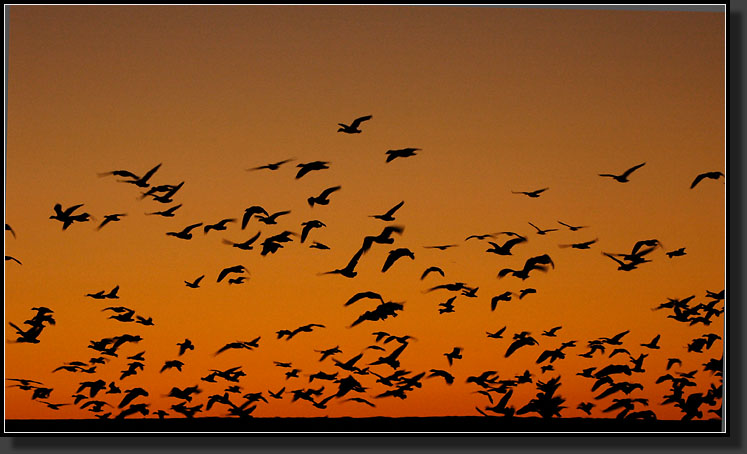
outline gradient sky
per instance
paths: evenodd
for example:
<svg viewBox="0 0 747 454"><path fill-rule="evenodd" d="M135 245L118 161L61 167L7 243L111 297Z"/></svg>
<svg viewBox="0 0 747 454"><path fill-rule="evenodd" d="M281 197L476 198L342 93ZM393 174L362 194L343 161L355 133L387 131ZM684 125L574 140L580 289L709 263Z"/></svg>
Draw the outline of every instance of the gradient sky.
<svg viewBox="0 0 747 454"><path fill-rule="evenodd" d="M110 7L15 6L10 9L7 139L6 219L18 236L5 235L5 252L24 263L5 263L5 377L35 379L54 389L48 401L68 404L79 382L99 378L149 390L150 411L169 408L177 399L164 397L173 386L201 385L197 405L226 386L199 381L209 370L243 366L242 392L308 388L307 374L343 372L313 350L341 346L343 362L373 343L375 330L416 337L400 357L403 368L415 373L443 368L457 377L453 386L431 377L404 399L372 397L387 390L370 376L358 377L377 408L333 399L323 411L304 401L275 400L259 405L253 416L397 416L474 415L490 403L465 378L491 369L507 380L529 369L537 381L560 376L566 416L582 416L577 403L594 400L593 417L615 417L601 411L622 394L596 402L590 380L574 375L586 367L628 363L625 355L582 358L587 341L629 330L623 345L635 356L646 352L645 373L623 378L645 385L627 397L648 398L659 419L680 419L680 410L660 404L669 384L654 384L672 356L683 360L670 373L697 370L695 391L704 393L721 379L703 371L704 362L722 356L722 341L703 353L687 353L688 342L709 332L724 336L722 315L709 326L681 324L652 309L667 300L723 290L725 282L725 180L705 180L691 191L690 184L698 173L725 170L725 15L721 13L604 11L452 7L282 6ZM143 214L167 207L139 196L140 189L97 174L122 168L140 175L161 162L152 184L185 184L174 198L183 205L172 219ZM227 247L221 240L243 241L261 230L261 240L312 219L326 223L309 238L331 246L329 251L310 249L297 238L273 255ZM292 210L274 226L251 222L184 241L164 235L193 223L238 218L253 204L271 211ZM128 333L142 335L143 342L127 345L94 376L52 370L66 362L94 358L88 341ZM392 245L376 245L360 260L356 279L318 273L344 267L367 235L377 235L387 223L370 217L403 201L394 223L406 227ZM88 418L93 414L69 404L54 412L13 386L5 391L5 418ZM368 299L344 308L352 294L369 290L406 305L396 318L348 327L361 313L376 306ZM53 308L57 324L44 329L39 344L19 344L10 322L22 324L39 304ZM636 241L655 238L662 244L639 269L625 273L600 252L629 252ZM486 253L488 243L466 239L467 235L514 231L528 237L508 258ZM522 280L495 277L502 267L520 268L528 257L548 253L556 268ZM437 305L453 295L446 291L422 293L432 286L460 281L479 288L476 298L456 297L455 313L439 315ZM55 204L80 205L97 219L62 231L60 222L49 220ZM540 353L570 339L578 343L544 375L535 362ZM124 305L155 321L152 327L107 320L109 305ZM250 269L250 279L241 286L215 282L221 268L240 264ZM513 334L527 330L541 343L503 358ZM185 336L197 347L183 356L184 370L158 373L164 361L174 359ZM129 355L146 351L146 370L120 381ZM384 274L380 271L389 249L411 248L416 260L402 259ZM275 331L318 322L327 328L277 341ZM212 355L225 343L261 337L259 348ZM329 160L331 168L294 180L297 163ZM490 308L491 296L536 287L537 293ZM510 403L519 409L538 392L532 384L517 387ZM646 161L625 185L597 175L617 172ZM337 133L337 125L372 113L356 135ZM339 184L328 206L308 207L306 199ZM421 147L416 156L385 163L387 149ZM83 295L120 285L119 300L94 300ZM287 361L302 370L300 378L287 380L273 361ZM276 172L244 169L295 157ZM443 354L462 346L463 358L450 367ZM96 231L105 213L129 215ZM558 245L600 239L587 251ZM511 193L549 187L537 200ZM447 274L420 279L421 272L436 264ZM528 223L560 230L539 237ZM201 289L188 289L183 282L204 275ZM557 339L541 336L542 331L562 324ZM366 349L361 364L373 362L381 352ZM484 333L505 327L504 339L488 339ZM664 253L685 246L687 255L670 259ZM661 350L642 348L659 333ZM571 233L556 221L590 227ZM331 392L337 385L315 381L310 386ZM423 247L439 244L459 244L445 252ZM225 416L227 407L217 404L208 415ZM390 374L389 366L372 366L372 370ZM120 395L103 397L116 406Z"/></svg>

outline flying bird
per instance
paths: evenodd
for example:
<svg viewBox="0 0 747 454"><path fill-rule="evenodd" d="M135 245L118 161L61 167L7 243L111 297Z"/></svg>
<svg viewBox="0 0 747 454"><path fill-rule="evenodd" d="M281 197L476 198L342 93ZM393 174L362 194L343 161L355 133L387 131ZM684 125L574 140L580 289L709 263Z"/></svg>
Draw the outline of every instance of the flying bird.
<svg viewBox="0 0 747 454"><path fill-rule="evenodd" d="M404 201L402 201L396 205L385 213L381 215L372 215L368 216L371 217L385 221L390 222L395 220L394 215L394 213L402 207L404 203Z"/></svg>
<svg viewBox="0 0 747 454"><path fill-rule="evenodd" d="M446 356L450 366L453 364L453 360L458 359L462 359L462 355L461 354L463 350L462 348L458 347L454 347L452 351L443 355Z"/></svg>
<svg viewBox="0 0 747 454"><path fill-rule="evenodd" d="M545 230L541 229L530 222L528 222L529 224L537 230L537 234L540 235L544 235L549 232L556 231L559 229L547 229Z"/></svg>
<svg viewBox="0 0 747 454"><path fill-rule="evenodd" d="M589 226L573 226L560 221L556 221L560 224L568 228L572 231L576 231L580 229L588 227Z"/></svg>
<svg viewBox="0 0 747 454"><path fill-rule="evenodd" d="M175 211L180 208L183 204L178 204L180 205L173 206L167 209L162 211L158 211L149 213L144 213L147 215L159 215L165 217L174 217L175 215Z"/></svg>
<svg viewBox="0 0 747 454"><path fill-rule="evenodd" d="M404 158L414 156L416 155L415 151L420 151L420 148L403 148L405 149L389 150L386 153L387 156L386 161L388 163L398 158Z"/></svg>
<svg viewBox="0 0 747 454"><path fill-rule="evenodd" d="M217 282L221 282L225 277L232 273L243 273L249 271L242 265L235 265L237 266L228 267L223 269L219 274L218 279L217 277Z"/></svg>
<svg viewBox="0 0 747 454"><path fill-rule="evenodd" d="M370 291L360 292L351 297L343 306L348 306L360 300L365 298L374 299L379 299L383 304L383 299L380 294Z"/></svg>
<svg viewBox="0 0 747 454"><path fill-rule="evenodd" d="M185 281L184 281L186 286L190 288L199 288L199 284L201 280L206 276L202 275L194 280L193 282Z"/></svg>
<svg viewBox="0 0 747 454"><path fill-rule="evenodd" d="M337 123L340 127L337 132L341 132L349 134L354 134L363 132L359 128L360 124L365 121L372 119L372 115L369 115L357 118L349 125L341 123Z"/></svg>
<svg viewBox="0 0 747 454"><path fill-rule="evenodd" d="M414 253L406 248L399 248L389 252L389 254L382 268L382 273L387 271L397 260L403 257L408 257L414 260Z"/></svg>
<svg viewBox="0 0 747 454"><path fill-rule="evenodd" d="M589 249L592 244L597 243L598 239L588 241L579 243L566 244L562 244L558 246L561 248L569 248L567 247L578 249Z"/></svg>
<svg viewBox="0 0 747 454"><path fill-rule="evenodd" d="M706 178L717 180L718 178L726 176L722 172L718 171L708 172L697 175L691 184L690 189L692 189L701 181Z"/></svg>
<svg viewBox="0 0 747 454"><path fill-rule="evenodd" d="M205 234L206 234L211 230L222 231L227 230L226 224L230 222L236 222L237 220L233 218L228 218L230 219L223 219L217 223L216 224L206 225L203 228Z"/></svg>
<svg viewBox="0 0 747 454"><path fill-rule="evenodd" d="M434 266L427 268L422 274L420 279L422 280L429 274L433 272L439 274L443 277L445 276L444 272L441 268Z"/></svg>
<svg viewBox="0 0 747 454"><path fill-rule="evenodd" d="M298 179L302 178L303 176L312 171L316 171L330 168L328 166L329 162L319 161L314 161L304 164L298 164L297 166L299 169L295 178Z"/></svg>
<svg viewBox="0 0 747 454"><path fill-rule="evenodd" d="M527 240L525 237L519 236L518 237L511 239L507 241L502 245L496 243L491 241L487 241L492 247L486 250L486 252L492 253L500 255L512 255L511 250L515 245L526 242Z"/></svg>
<svg viewBox="0 0 747 454"><path fill-rule="evenodd" d="M192 230L203 225L201 222L199 223L193 224L186 227L180 232L167 232L166 235L175 237L180 239L189 240L193 237L191 231Z"/></svg>
<svg viewBox="0 0 747 454"><path fill-rule="evenodd" d="M544 188L532 191L512 191L512 193L517 194L522 194L527 196L531 198L537 198L544 192L549 189L549 187L545 187L547 188Z"/></svg>
<svg viewBox="0 0 747 454"><path fill-rule="evenodd" d="M331 202L328 198L331 194L341 189L341 186L337 186L328 188L323 191L319 196L313 197L309 197L307 200L310 207L312 207L316 204L317 205L327 205Z"/></svg>
<svg viewBox="0 0 747 454"><path fill-rule="evenodd" d="M97 230L101 230L104 226L110 222L114 222L119 221L121 217L126 216L126 213L121 213L117 214L113 214L105 215L103 220L97 228Z"/></svg>
<svg viewBox="0 0 747 454"><path fill-rule="evenodd" d="M634 171L640 168L646 164L646 162L639 164L630 168L620 175L606 174L599 174L599 176L610 177L617 181L617 182L624 183L629 181L628 178Z"/></svg>
<svg viewBox="0 0 747 454"><path fill-rule="evenodd" d="M685 249L684 247L671 251L664 253L670 258L687 255L686 254Z"/></svg>
<svg viewBox="0 0 747 454"><path fill-rule="evenodd" d="M253 250L253 243L260 237L261 231L259 232L249 239L241 243L233 242L223 238L222 242L238 249L243 250Z"/></svg>
<svg viewBox="0 0 747 454"><path fill-rule="evenodd" d="M278 170L280 166L286 163L290 162L294 160L293 158L289 159L288 159L277 162L264 165L248 169L245 170L249 171L260 170L264 169L268 169L272 171Z"/></svg>
<svg viewBox="0 0 747 454"><path fill-rule="evenodd" d="M524 331L513 336L514 341L512 343L508 348L504 356L507 358L513 354L517 350L522 347L526 346L535 345L539 345L539 343L531 336L529 332Z"/></svg>
<svg viewBox="0 0 747 454"><path fill-rule="evenodd" d="M500 278L510 274L523 280L527 279L529 277L529 273L533 270L539 270L545 272L547 271L547 265L551 265L554 269L554 264L551 258L546 254L540 256L532 257L526 260L524 267L520 270L515 270L508 268L503 269L499 271L498 276Z"/></svg>
<svg viewBox="0 0 747 454"><path fill-rule="evenodd" d="M316 220L312 220L310 221L304 222L301 224L303 227L301 237L301 243L304 243L310 231L315 228L321 228L327 226L322 221Z"/></svg>
<svg viewBox="0 0 747 454"><path fill-rule="evenodd" d="M277 224L276 219L280 216L286 215L291 213L291 211L282 211L274 213L272 215L262 216L258 216L259 221L269 225L272 224Z"/></svg>

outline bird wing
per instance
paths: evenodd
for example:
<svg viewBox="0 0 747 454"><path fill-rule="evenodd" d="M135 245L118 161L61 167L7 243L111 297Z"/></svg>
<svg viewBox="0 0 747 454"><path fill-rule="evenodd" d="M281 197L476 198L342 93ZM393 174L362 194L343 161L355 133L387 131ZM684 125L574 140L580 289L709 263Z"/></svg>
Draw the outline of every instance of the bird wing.
<svg viewBox="0 0 747 454"><path fill-rule="evenodd" d="M402 201L396 205L384 214L384 217L391 217L397 210L403 206L404 202L405 201Z"/></svg>
<svg viewBox="0 0 747 454"><path fill-rule="evenodd" d="M360 124L364 121L366 121L372 119L372 115L368 115L366 116L360 117L356 119L351 123L350 128L355 129L357 129ZM341 125L344 126L346 125Z"/></svg>
<svg viewBox="0 0 747 454"><path fill-rule="evenodd" d="M632 167L624 172L621 176L621 177L626 178L632 173L636 170L640 168L646 164L645 162L638 165Z"/></svg>
<svg viewBox="0 0 747 454"><path fill-rule="evenodd" d="M160 162L159 164L147 172L144 176L140 178L140 181L145 182L150 179L155 172L160 168L161 164Z"/></svg>
<svg viewBox="0 0 747 454"><path fill-rule="evenodd" d="M320 198L326 198L331 194L341 189L341 186L334 186L336 187L331 187L326 189L320 194Z"/></svg>

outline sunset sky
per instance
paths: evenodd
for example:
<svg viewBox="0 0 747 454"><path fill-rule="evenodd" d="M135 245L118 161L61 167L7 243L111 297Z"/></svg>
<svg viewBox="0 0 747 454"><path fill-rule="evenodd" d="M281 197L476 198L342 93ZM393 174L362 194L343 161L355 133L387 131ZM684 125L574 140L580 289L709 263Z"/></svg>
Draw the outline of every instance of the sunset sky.
<svg viewBox="0 0 747 454"><path fill-rule="evenodd" d="M5 234L5 252L23 264L5 261L5 377L35 380L54 390L46 402L71 404L79 382L103 379L125 389L145 387L151 415L180 401L166 396L171 388L198 385L203 390L190 405L202 404L234 383L200 381L212 370L242 366L241 394L263 392L269 403L260 402L252 416L412 416L473 415L490 404L466 378L492 369L507 380L530 370L534 383L560 376L565 417L585 416L576 405L593 401L592 417L614 417L618 412L603 413L615 397L646 398L659 419L680 419L684 413L672 405L661 405L671 382L654 384L661 375L697 370L691 392L705 393L722 379L702 369L707 360L722 358L723 341L700 353L688 353L687 344L707 333L724 336L724 314L694 326L667 318L671 310L651 310L668 299L695 296L693 304L709 302L705 291L720 292L725 286L725 179L706 179L689 189L698 173L725 171L725 13L390 6L128 6L13 6L10 10L7 101L6 220L17 235ZM323 411L302 400L291 402L290 390L325 386L323 397L335 392L338 384L307 378L318 371L349 375L315 351L340 346L342 362L362 352L361 368L387 353L372 349L375 331L415 337L399 358L403 369L416 374L442 368L456 377L453 385L428 377L404 399L373 397L387 390L373 375L354 376L368 391L331 400ZM592 380L575 375L585 368L630 363L625 353L609 358L614 346L588 360L588 341L627 331L622 344L634 358L645 352L644 373L615 377L644 385L644 389L596 400ZM93 413L70 404L54 411L6 380L5 418L93 418ZM126 345L94 374L52 371L63 364L99 356L88 342L127 333L142 336L142 342ZM139 197L145 190L98 174L122 169L141 175L161 163L150 184L184 184L170 205ZM356 278L318 274L344 267L369 235L378 235L387 224L405 226L392 244L375 244L359 261ZM349 326L377 303L369 298L344 307L350 296L370 290L405 307L396 317ZM54 309L55 325L45 327L37 344L19 343L9 321L21 327L39 305ZM601 252L629 253L637 241L653 239L662 243L637 270L625 272ZM299 235L274 254L260 256L260 241L287 230L301 234L301 223L316 219L325 223L301 245ZM487 253L490 244L467 236L506 231L526 236L509 257ZM528 258L548 253L556 266L545 273L533 271L528 279L496 276L502 268L521 268ZM63 229L52 219L54 205L79 205L95 219ZM457 281L478 288L476 299L457 295L453 313L438 314L439 304L459 293L428 288ZM272 212L291 210L271 226L253 219L241 230L243 210L256 204ZM224 232L195 229L189 241L165 235L194 223L212 224L227 218L239 219ZM154 321L154 327L110 320L107 306L125 306ZM553 371L541 373L538 355L575 339ZM249 279L239 286L215 281L222 268L244 264ZM528 330L539 343L503 358L514 334ZM516 386L510 404L519 409L538 393L533 383ZM410 248L416 259L402 258L384 274L380 272L389 250ZM226 343L260 337L259 348L214 354ZM130 356L145 350L145 369L120 381ZM538 292L491 307L491 297L531 287ZM297 164L328 160L329 168L296 179ZM286 341L274 333L311 323L326 325ZM338 125L371 114L358 135L337 132ZM309 207L306 199L339 184L328 205ZM120 285L119 299L97 300L84 295ZM417 155L386 162L387 149L418 148ZM646 162L624 184L604 177ZM243 242L262 231L252 251L241 251L220 241ZM272 361L290 362L302 372L290 380ZM115 416L122 394L98 394ZM392 223L374 219L404 200ZM182 203L173 218L144 215ZM183 360L184 369L159 372L166 360ZM196 347L179 358L177 344L187 337ZM463 357L450 366L443 354L463 347ZM246 169L294 158L275 171ZM218 404L200 415L226 416L228 407ZM128 215L97 230L105 214ZM588 250L558 247L598 239ZM661 350L641 347L659 333ZM538 198L512 193L547 188ZM446 273L419 278L430 265ZM385 364L369 368L387 376L394 371ZM540 237L528 222L554 231ZM198 290L183 284L205 274ZM687 255L670 258L664 253L684 247ZM343 400L363 396L377 407ZM485 335L506 326L503 340ZM331 250L310 249L312 240L326 244ZM282 401L267 395L286 386ZM541 332L562 325L554 339ZM424 246L457 244L441 252ZM667 358L683 360L667 372ZM586 228L572 232L557 221ZM398 342L377 345L393 351Z"/></svg>

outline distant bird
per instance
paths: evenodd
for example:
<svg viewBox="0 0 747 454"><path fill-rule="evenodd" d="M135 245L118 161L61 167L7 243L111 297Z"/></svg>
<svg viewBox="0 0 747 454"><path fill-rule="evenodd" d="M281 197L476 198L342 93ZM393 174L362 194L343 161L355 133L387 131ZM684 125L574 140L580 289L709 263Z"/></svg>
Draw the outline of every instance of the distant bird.
<svg viewBox="0 0 747 454"><path fill-rule="evenodd" d="M527 240L525 237L519 236L518 237L511 239L507 241L502 245L498 245L497 243L490 241L488 242L492 247L486 250L486 252L493 253L500 255L512 255L511 250L515 245L526 242Z"/></svg>
<svg viewBox="0 0 747 454"><path fill-rule="evenodd" d="M341 132L349 134L354 134L363 132L359 128L360 124L365 121L372 119L372 115L369 115L357 118L349 125L341 123L337 123L340 127L337 132Z"/></svg>
<svg viewBox="0 0 747 454"><path fill-rule="evenodd" d="M578 405L577 409L579 409L583 411L588 415L590 416L591 414L591 409L596 405L590 402L583 402Z"/></svg>
<svg viewBox="0 0 747 454"><path fill-rule="evenodd" d="M273 398L278 399L282 399L282 396L285 390L285 387L284 387L279 390L280 391L274 392L268 390L269 395Z"/></svg>
<svg viewBox="0 0 747 454"><path fill-rule="evenodd" d="M374 404L370 402L365 399L358 397L352 397L354 398L349 398L345 400L345 402L350 401L352 401L362 403L367 405L373 408L375 408L375 404Z"/></svg>
<svg viewBox="0 0 747 454"><path fill-rule="evenodd" d="M545 272L547 271L547 265L551 265L554 269L554 264L551 258L546 254L540 256L532 257L526 260L524 267L520 270L515 270L508 268L503 269L499 271L498 276L500 278L510 274L523 280L527 279L529 277L529 273L533 270L539 270Z"/></svg>
<svg viewBox="0 0 747 454"><path fill-rule="evenodd" d="M454 380L454 376L449 373L446 371L438 369L430 369L430 373L427 377L427 378L438 377L442 377L448 385L449 385L453 384Z"/></svg>
<svg viewBox="0 0 747 454"><path fill-rule="evenodd" d="M682 362L680 359L676 358L669 358L668 357L666 370L669 370L674 364L678 364L681 366L682 366Z"/></svg>
<svg viewBox="0 0 747 454"><path fill-rule="evenodd" d="M175 211L180 208L183 204L178 204L180 205L173 206L169 208L166 210L153 212L151 213L146 213L146 215L159 215L165 217L174 217L175 215Z"/></svg>
<svg viewBox="0 0 747 454"><path fill-rule="evenodd" d="M450 366L453 364L453 360L458 359L462 359L462 355L461 354L463 350L462 348L458 347L454 347L452 351L443 355L446 356Z"/></svg>
<svg viewBox="0 0 747 454"><path fill-rule="evenodd" d="M508 291L505 292L499 295L495 296L491 299L491 311L494 311L497 306L498 302L503 301L510 301L513 294L512 292Z"/></svg>
<svg viewBox="0 0 747 454"><path fill-rule="evenodd" d="M524 331L513 336L514 341L512 343L508 348L504 356L506 358L510 356L517 350L522 347L526 346L535 345L539 345L539 343L531 336L529 332Z"/></svg>
<svg viewBox="0 0 747 454"><path fill-rule="evenodd" d="M105 215L103 220L97 228L97 230L101 230L104 226L110 222L114 222L119 221L121 217L126 216L126 213L118 213L120 214L115 214Z"/></svg>
<svg viewBox="0 0 747 454"><path fill-rule="evenodd" d="M132 389L125 391L123 398L117 408L123 408L131 402L138 397L146 397L150 395L146 390L142 388L137 387Z"/></svg>
<svg viewBox="0 0 747 454"><path fill-rule="evenodd" d="M6 223L5 226L5 231L9 231L11 233L14 238L16 238L16 234L15 232L10 225Z"/></svg>
<svg viewBox="0 0 747 454"><path fill-rule="evenodd" d="M403 148L405 149L388 150L386 153L387 157L386 162L388 163L398 158L404 158L414 156L416 155L415 151L420 151L420 148Z"/></svg>
<svg viewBox="0 0 747 454"><path fill-rule="evenodd" d="M422 246L426 249L437 249L441 251L443 251L450 248L459 246L456 244L446 244L444 245Z"/></svg>
<svg viewBox="0 0 747 454"><path fill-rule="evenodd" d="M199 288L199 284L201 280L206 276L202 275L194 280L193 282L184 281L186 286L190 288Z"/></svg>
<svg viewBox="0 0 747 454"><path fill-rule="evenodd" d="M440 274L443 278L445 276L444 272L441 268L434 266L427 268L422 274L420 279L422 280L429 274L433 272Z"/></svg>
<svg viewBox="0 0 747 454"><path fill-rule="evenodd" d="M320 275L333 274L339 274L345 277L349 278L353 278L358 274L355 270L359 260L363 253L363 249L359 249L344 268L334 270L326 272L320 273Z"/></svg>
<svg viewBox="0 0 747 454"><path fill-rule="evenodd" d="M439 314L449 313L453 313L454 312L454 308L453 303L456 298L456 295L445 302L439 304Z"/></svg>
<svg viewBox="0 0 747 454"><path fill-rule="evenodd" d="M358 317L350 326L351 328L367 320L370 321L375 321L384 320L391 316L392 317L397 317L397 311L403 310L404 306L402 303L390 302L382 302L372 311L367 311Z"/></svg>
<svg viewBox="0 0 747 454"><path fill-rule="evenodd" d="M685 249L684 247L668 252L666 252L666 255L670 258L687 255L686 254Z"/></svg>
<svg viewBox="0 0 747 454"><path fill-rule="evenodd" d="M175 344L180 347L179 348L179 354L177 355L181 356L188 350L194 350L194 347L195 348L193 344L189 339L185 339L183 342Z"/></svg>
<svg viewBox="0 0 747 454"><path fill-rule="evenodd" d="M327 226L322 221L316 220L312 220L310 221L304 222L301 224L303 227L301 237L301 243L304 243L310 231L315 228L321 228Z"/></svg>
<svg viewBox="0 0 747 454"><path fill-rule="evenodd" d="M371 217L385 221L390 222L395 220L394 215L394 213L402 207L404 203L404 201L402 201L396 205L385 213L381 215L372 215L368 216Z"/></svg>
<svg viewBox="0 0 747 454"><path fill-rule="evenodd" d="M277 339L281 339L286 336L288 341L289 340L298 334L302 332L312 332L314 327L325 328L325 325L319 324L314 324L310 324L304 325L293 330L280 330L276 332L277 336Z"/></svg>
<svg viewBox="0 0 747 454"><path fill-rule="evenodd" d="M223 219L217 223L216 224L206 225L203 228L205 234L207 234L210 230L223 231L227 229L226 224L230 222L236 222L237 220L233 218L228 218L230 219Z"/></svg>
<svg viewBox="0 0 747 454"><path fill-rule="evenodd" d="M327 205L331 202L328 198L331 194L341 189L341 186L337 186L328 188L323 191L319 196L313 197L309 197L307 200L310 207L312 207L315 205Z"/></svg>
<svg viewBox="0 0 747 454"><path fill-rule="evenodd" d="M217 280L217 282L221 282L225 277L232 273L244 273L248 271L243 265L235 265L237 266L228 267L223 269L219 274Z"/></svg>
<svg viewBox="0 0 747 454"><path fill-rule="evenodd" d="M228 282L230 285L239 284L243 284L247 278L244 276L238 276L240 277L230 278L229 278Z"/></svg>
<svg viewBox="0 0 747 454"><path fill-rule="evenodd" d="M192 238L192 233L189 232L194 229L203 225L201 222L199 223L193 224L186 227L180 232L167 232L166 235L173 236L180 239L189 240Z"/></svg>
<svg viewBox="0 0 747 454"><path fill-rule="evenodd" d="M260 215L269 216L268 212L264 208L260 206L252 206L245 209L242 219L241 229L244 230L253 215Z"/></svg>
<svg viewBox="0 0 747 454"><path fill-rule="evenodd" d="M541 229L535 225L530 222L528 222L529 224L537 230L537 234L540 235L545 235L545 234L553 231L557 231L559 229L547 229L545 230Z"/></svg>
<svg viewBox="0 0 747 454"><path fill-rule="evenodd" d="M520 290L519 299L521 299L528 294L537 293L536 289L532 288L528 288Z"/></svg>
<svg viewBox="0 0 747 454"><path fill-rule="evenodd" d="M319 161L312 161L312 162L296 165L299 169L295 178L298 179L302 178L303 176L312 171L316 171L330 168L328 166L329 162Z"/></svg>
<svg viewBox="0 0 747 454"><path fill-rule="evenodd" d="M379 244L394 244L394 239L392 236L393 232L401 235L404 231L404 226L399 226L387 225L382 231L379 235L373 236L368 236L364 237L363 243L360 251L363 253L367 252L374 243Z"/></svg>
<svg viewBox="0 0 747 454"><path fill-rule="evenodd" d="M120 177L130 178L130 180L118 180L118 182L121 182L133 184L139 187L145 188L149 186L148 180L152 177L155 172L160 168L161 164L159 164L147 172L141 177L139 177L131 172L124 170L117 170L109 172L101 173L98 175L101 177L109 175L122 176Z"/></svg>
<svg viewBox="0 0 747 454"><path fill-rule="evenodd" d="M343 352L339 349L339 345L330 349L322 350L314 350L317 352L322 354L322 355L319 361L324 361L327 357Z"/></svg>
<svg viewBox="0 0 747 454"><path fill-rule="evenodd" d="M83 206L83 204L75 205L63 210L61 204L57 203L54 207L55 214L49 217L49 219L57 220L63 223L62 231L66 230L71 225L75 222L85 222L89 220L91 214L85 213L74 215L72 214L79 208Z"/></svg>
<svg viewBox="0 0 747 454"><path fill-rule="evenodd" d="M383 299L380 294L370 291L365 292L361 292L356 294L349 299L343 306L348 306L360 300L365 298L374 299L379 299L383 304Z"/></svg>
<svg viewBox="0 0 747 454"><path fill-rule="evenodd" d="M274 213L272 215L262 216L258 216L259 221L269 225L272 224L277 224L276 219L280 216L286 215L291 213L291 211L282 211Z"/></svg>
<svg viewBox="0 0 747 454"><path fill-rule="evenodd" d="M384 264L381 271L385 272L399 259L403 257L408 257L414 260L415 257L413 252L406 248L398 248L390 251Z"/></svg>
<svg viewBox="0 0 747 454"><path fill-rule="evenodd" d="M220 348L214 355L215 356L221 353L230 349L245 349L252 350L259 347L258 343L261 338L261 336L251 341L240 341L229 343Z"/></svg>
<svg viewBox="0 0 747 454"><path fill-rule="evenodd" d="M562 326L556 326L549 330L543 332L542 334L543 336L552 337L556 337L556 332L562 328Z"/></svg>
<svg viewBox="0 0 747 454"><path fill-rule="evenodd" d="M532 191L512 191L512 193L517 194L522 194L527 196L531 198L537 198L544 192L550 188L548 186L544 188Z"/></svg>
<svg viewBox="0 0 747 454"><path fill-rule="evenodd" d="M264 169L268 169L273 171L278 170L280 166L288 162L294 161L293 157L292 159L288 159L277 162L264 165L248 169L245 170L249 171L260 170Z"/></svg>
<svg viewBox="0 0 747 454"><path fill-rule="evenodd" d="M562 244L558 247L565 248L569 248L567 247L578 249L589 249L592 244L597 243L598 239L588 241L579 243L566 244Z"/></svg>
<svg viewBox="0 0 747 454"><path fill-rule="evenodd" d="M697 175L691 184L690 189L692 189L701 181L706 178L717 180L718 178L726 176L722 172L718 171L708 172Z"/></svg>
<svg viewBox="0 0 747 454"><path fill-rule="evenodd" d="M22 265L21 261L14 257L13 256L5 255L5 261L13 261L20 265Z"/></svg>
<svg viewBox="0 0 747 454"><path fill-rule="evenodd" d="M328 250L331 248L330 247L322 243L315 241L313 241L309 248L311 248L323 250Z"/></svg>
<svg viewBox="0 0 747 454"><path fill-rule="evenodd" d="M640 168L646 164L646 162L639 164L630 168L620 175L606 174L599 174L599 176L610 177L617 181L617 182L624 183L629 181L628 178L634 171Z"/></svg>
<svg viewBox="0 0 747 454"><path fill-rule="evenodd" d="M589 226L574 226L564 223L560 221L556 221L560 224L566 227L567 227L572 231L576 231L580 229L588 227Z"/></svg>
<svg viewBox="0 0 747 454"><path fill-rule="evenodd" d="M503 338L502 334L505 332L506 328L506 326L504 326L504 327L494 333L487 332L487 337L495 339L501 339Z"/></svg>
<svg viewBox="0 0 747 454"><path fill-rule="evenodd" d="M604 337L600 338L601 341L607 344L612 345L622 345L622 341L621 340L625 335L629 334L630 330L627 330L617 334L611 338Z"/></svg>
<svg viewBox="0 0 747 454"><path fill-rule="evenodd" d="M184 363L178 360L170 360L165 362L164 366L162 367L160 371L161 373L169 369L174 368L178 369L181 373Z"/></svg>
<svg viewBox="0 0 747 454"><path fill-rule="evenodd" d="M641 346L646 347L652 349L660 349L660 348L657 344L661 336L662 335L656 335L649 343L645 344L641 344Z"/></svg>
<svg viewBox="0 0 747 454"><path fill-rule="evenodd" d="M259 237L262 231L260 231L252 237L244 242L240 243L233 242L223 238L222 242L238 249L243 250L253 250L253 245Z"/></svg>

